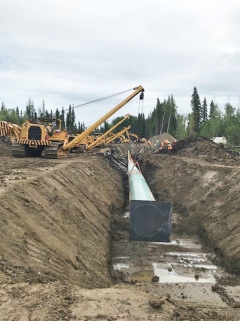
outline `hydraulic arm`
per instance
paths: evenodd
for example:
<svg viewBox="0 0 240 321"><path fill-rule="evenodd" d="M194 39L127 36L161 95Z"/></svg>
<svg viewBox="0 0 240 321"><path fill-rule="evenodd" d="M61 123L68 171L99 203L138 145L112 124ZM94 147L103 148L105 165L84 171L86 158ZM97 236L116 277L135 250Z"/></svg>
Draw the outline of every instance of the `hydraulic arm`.
<svg viewBox="0 0 240 321"><path fill-rule="evenodd" d="M72 148L86 137L94 130L107 120L110 117L126 104L138 94L141 92L140 99L143 99L143 95L144 89L142 86L137 86L139 87L133 88L134 92L130 95L123 101L120 103L114 108L102 117L91 126L66 145L61 148L65 151L66 151Z"/></svg>
<svg viewBox="0 0 240 321"><path fill-rule="evenodd" d="M126 134L129 140L130 140L130 136L135 137L136 141L140 140L139 139L138 135L137 135L133 133L126 132Z"/></svg>
<svg viewBox="0 0 240 321"><path fill-rule="evenodd" d="M129 126L125 128L119 132L108 138L107 139L104 143L105 145L108 144L117 138L121 136L128 130L132 127L129 125Z"/></svg>
<svg viewBox="0 0 240 321"><path fill-rule="evenodd" d="M116 128L128 118L130 117L130 114L127 114L126 116L115 125L112 127L105 133L99 137L93 142L88 146L87 146L86 150L87 148L88 150L101 144L101 143L105 143L105 138Z"/></svg>

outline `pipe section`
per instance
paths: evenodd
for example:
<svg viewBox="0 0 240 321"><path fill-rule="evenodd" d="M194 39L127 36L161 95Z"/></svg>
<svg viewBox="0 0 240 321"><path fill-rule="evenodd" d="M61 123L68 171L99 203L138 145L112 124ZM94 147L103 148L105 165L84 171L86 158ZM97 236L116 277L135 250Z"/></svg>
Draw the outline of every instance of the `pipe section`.
<svg viewBox="0 0 240 321"><path fill-rule="evenodd" d="M170 242L171 230L172 202L155 201L155 199L145 179L137 167L132 158L130 152L128 152L128 166L129 188L130 214L130 226L129 237L130 241L138 241L161 242Z"/></svg>
<svg viewBox="0 0 240 321"><path fill-rule="evenodd" d="M133 200L156 201L149 187L148 186L146 181L142 174L140 173L133 160L131 156L130 152L128 152L128 166L129 186L129 197L130 201Z"/></svg>

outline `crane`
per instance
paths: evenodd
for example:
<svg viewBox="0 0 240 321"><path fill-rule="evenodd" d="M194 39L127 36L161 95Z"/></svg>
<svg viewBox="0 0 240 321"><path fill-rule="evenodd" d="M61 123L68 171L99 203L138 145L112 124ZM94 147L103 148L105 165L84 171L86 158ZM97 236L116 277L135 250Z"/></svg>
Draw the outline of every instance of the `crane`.
<svg viewBox="0 0 240 321"><path fill-rule="evenodd" d="M36 113L35 116L35 121L27 121L20 126L2 121L0 121L0 136L9 136L12 142L12 155L17 157L36 156L44 156L47 158L55 158L68 155L66 154L72 151L80 145L84 143L85 148L89 143L92 143L92 137L88 135L98 127L122 107L137 95L140 93L140 100L143 100L144 90L143 86L139 86L132 89L135 91L124 100L94 123L93 125L88 128L82 133L78 135L69 135L66 130L61 129L61 119L49 119L50 123L46 124L45 125L46 119L36 119ZM53 123L56 123L57 128L53 129Z"/></svg>
<svg viewBox="0 0 240 321"><path fill-rule="evenodd" d="M105 137L106 137L116 128L127 119L132 115L128 114L125 117L112 127L105 133L104 134L100 136L94 141L89 145L85 148L88 150L94 148L92 147L96 147L103 143L105 143Z"/></svg>
<svg viewBox="0 0 240 321"><path fill-rule="evenodd" d="M137 95L141 92L140 97L141 101L143 98L144 89L140 84L138 87L133 88L134 92L131 94L125 99L106 114L103 116L92 125L88 128L82 133L78 135L72 140L66 144L60 145L59 145L57 149L58 151L61 155L62 157L62 154L66 153L73 148L74 148L75 144L78 144L89 135L89 134L103 123L121 108Z"/></svg>
<svg viewBox="0 0 240 321"><path fill-rule="evenodd" d="M117 133L112 136L107 138L104 143L106 145L113 141L117 138L121 136L127 132L125 131L127 131L132 127L129 125L130 126L126 127Z"/></svg>

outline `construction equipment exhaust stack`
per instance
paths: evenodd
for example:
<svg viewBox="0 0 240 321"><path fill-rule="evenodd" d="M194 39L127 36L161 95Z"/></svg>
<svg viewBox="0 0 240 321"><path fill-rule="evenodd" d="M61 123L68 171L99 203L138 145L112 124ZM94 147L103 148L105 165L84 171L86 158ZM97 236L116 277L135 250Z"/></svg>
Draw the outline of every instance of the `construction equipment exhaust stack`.
<svg viewBox="0 0 240 321"><path fill-rule="evenodd" d="M137 167L132 158L130 152L128 152L128 166L129 188L130 214L130 223L129 240L132 241L164 242L170 242L171 230L172 206L172 202L156 201L145 179Z"/></svg>

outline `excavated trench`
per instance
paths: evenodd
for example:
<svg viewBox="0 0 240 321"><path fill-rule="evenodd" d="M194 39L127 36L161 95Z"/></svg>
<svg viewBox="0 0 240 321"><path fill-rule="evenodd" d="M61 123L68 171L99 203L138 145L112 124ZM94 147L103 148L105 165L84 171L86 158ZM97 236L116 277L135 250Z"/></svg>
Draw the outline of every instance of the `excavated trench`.
<svg viewBox="0 0 240 321"><path fill-rule="evenodd" d="M216 244L212 232L208 235L204 220L199 219L199 210L191 205L200 202L200 207L206 211L205 205L206 201L201 195L202 187L206 193L206 186L211 180L215 174L212 164L188 166L188 177L182 176L183 170L178 170L183 163L181 159L179 161L168 155L157 155L146 150L141 157L143 174L157 200L173 201L172 235L170 243L129 242L129 215L127 206L123 213L113 215L114 221L113 227L114 231L114 238L112 246L112 275L122 282L150 284L160 284L162 287L153 287L156 294L163 295L164 291L168 291L172 298L189 302L204 302L223 307L230 304L240 307L238 297L234 298L218 285L228 286L237 285L239 290L240 280L238 275L229 273L232 271L239 274L238 261L224 259L222 252ZM211 214L204 212L205 219L211 218ZM209 219L209 227L215 223ZM124 194L128 197L127 187ZM213 288L218 289L217 293L213 292ZM203 187L198 181L203 180ZM196 196L199 188L199 197Z"/></svg>
<svg viewBox="0 0 240 321"><path fill-rule="evenodd" d="M143 174L156 199L173 201L173 232L170 244L139 242L128 242L129 221L128 216L128 191L126 169L126 150L117 147L115 155L87 155L75 156L62 160L24 159L16 161L10 157L0 157L1 175L0 198L1 211L0 222L0 281L15 284L26 282L31 284L40 283L44 284L59 281L88 289L108 287L114 283L140 284L146 291L160 295L170 294L172 298L186 302L208 303L223 308L229 305L238 307L240 300L233 292L233 284L239 290L240 281L237 276L226 272L221 266L224 262L234 272L239 271L237 246L239 225L234 222L221 222L222 216L217 217L222 206L221 200L223 193L228 196L226 208L229 215L233 215L234 210L229 204L233 199L236 210L240 205L235 199L237 191L236 187L229 190L229 185L225 188L226 183L230 184L231 179L237 182L238 168L220 167L213 164L198 164L180 157L155 154L148 150L144 151L141 156ZM232 230L232 240L226 230L230 223L236 225ZM199 238L198 233L208 240L207 244ZM225 250L228 245L233 252ZM219 231L225 238L219 237ZM221 193L217 192L220 185Z"/></svg>

